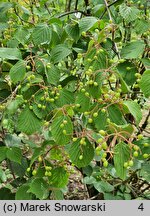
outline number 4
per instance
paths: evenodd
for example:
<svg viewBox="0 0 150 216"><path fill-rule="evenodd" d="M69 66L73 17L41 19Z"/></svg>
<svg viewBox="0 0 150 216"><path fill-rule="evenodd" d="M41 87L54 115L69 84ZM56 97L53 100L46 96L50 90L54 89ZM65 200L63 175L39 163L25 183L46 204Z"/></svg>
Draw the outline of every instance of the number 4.
<svg viewBox="0 0 150 216"><path fill-rule="evenodd" d="M139 210L143 211L144 209L143 203L141 203L138 208Z"/></svg>

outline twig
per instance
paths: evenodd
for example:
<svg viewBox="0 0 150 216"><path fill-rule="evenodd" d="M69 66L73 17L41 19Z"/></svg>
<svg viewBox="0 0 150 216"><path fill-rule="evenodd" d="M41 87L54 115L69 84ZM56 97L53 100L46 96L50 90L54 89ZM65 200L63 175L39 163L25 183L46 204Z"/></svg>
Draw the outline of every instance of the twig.
<svg viewBox="0 0 150 216"><path fill-rule="evenodd" d="M49 14L51 15L51 13L48 7L47 3L44 4L44 5Z"/></svg>
<svg viewBox="0 0 150 216"><path fill-rule="evenodd" d="M58 18L62 18L60 17L66 16L70 14L77 13L81 13L85 15L88 15L86 13L80 10L75 10L73 11L69 11L62 14L57 17Z"/></svg>

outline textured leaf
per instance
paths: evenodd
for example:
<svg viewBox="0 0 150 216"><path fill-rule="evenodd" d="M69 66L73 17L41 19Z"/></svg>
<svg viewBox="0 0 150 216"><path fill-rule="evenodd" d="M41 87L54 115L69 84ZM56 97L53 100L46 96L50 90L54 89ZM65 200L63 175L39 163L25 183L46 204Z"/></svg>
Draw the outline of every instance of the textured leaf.
<svg viewBox="0 0 150 216"><path fill-rule="evenodd" d="M7 147L3 146L1 147L0 148L0 162L3 161L6 157L7 149L8 151Z"/></svg>
<svg viewBox="0 0 150 216"><path fill-rule="evenodd" d="M131 136L134 131L134 129L132 125L131 124L117 125L111 122L109 124L109 128L112 133L116 133L116 130L118 132L123 136L127 138L131 137Z"/></svg>
<svg viewBox="0 0 150 216"><path fill-rule="evenodd" d="M19 28L15 34L15 38L22 44L25 45L27 42L30 36L30 32L26 29L22 28Z"/></svg>
<svg viewBox="0 0 150 216"><path fill-rule="evenodd" d="M29 187L29 185L25 184L20 187L19 188L16 193L15 198L15 200L31 200L33 195L30 193L28 193Z"/></svg>
<svg viewBox="0 0 150 216"><path fill-rule="evenodd" d="M84 30L86 32L88 30L92 27L93 27L93 25L97 22L97 18L93 17L86 17L82 18L79 22L79 26L80 32L81 34Z"/></svg>
<svg viewBox="0 0 150 216"><path fill-rule="evenodd" d="M86 140L86 144L85 146L80 144L80 140L79 138L76 142L72 143L71 148L70 146L69 152L70 158L73 164L74 163L77 167L81 168L79 167L84 167L88 165L92 160L94 156L94 149L91 143L86 139L85 142ZM83 155L83 157L81 161L79 157L80 155Z"/></svg>
<svg viewBox="0 0 150 216"><path fill-rule="evenodd" d="M123 116L118 106L116 105L112 105L108 107L109 119L110 117L111 121L118 125L121 125L126 124L126 121Z"/></svg>
<svg viewBox="0 0 150 216"><path fill-rule="evenodd" d="M146 98L147 96L147 99L150 95L150 70L146 70L142 76L141 80L139 86L140 84L140 87L143 92Z"/></svg>
<svg viewBox="0 0 150 216"><path fill-rule="evenodd" d="M101 181L96 182L94 183L94 187L97 188L95 189L99 191L97 192L102 192L102 193L106 192L110 192L114 190L114 187L110 184L107 182Z"/></svg>
<svg viewBox="0 0 150 216"><path fill-rule="evenodd" d="M145 47L145 43L144 42L139 40L140 41L136 41L128 43L126 46L122 48L121 53L121 57L127 59L133 59L137 58L141 55L142 55L143 52Z"/></svg>
<svg viewBox="0 0 150 216"><path fill-rule="evenodd" d="M134 101L124 101L124 105L128 108L129 112L133 115L136 121L137 126L140 122L142 118L142 113L140 107L140 105Z"/></svg>
<svg viewBox="0 0 150 216"><path fill-rule="evenodd" d="M25 76L26 70L25 62L22 60L18 61L10 70L10 77L13 83L18 83L16 82L21 81L23 80Z"/></svg>
<svg viewBox="0 0 150 216"><path fill-rule="evenodd" d="M131 22L137 19L138 16L140 12L137 8L133 7L129 7L124 3L119 6L119 11L121 15L125 20L127 22Z"/></svg>
<svg viewBox="0 0 150 216"><path fill-rule="evenodd" d="M0 58L4 59L17 60L22 59L21 53L19 49L15 48L0 48Z"/></svg>
<svg viewBox="0 0 150 216"><path fill-rule="evenodd" d="M49 185L46 183L47 182L42 179L44 178L35 178L30 184L30 188L27 192L29 193L30 192L34 194L35 194L35 195L38 199L42 200L47 198L49 194Z"/></svg>
<svg viewBox="0 0 150 216"><path fill-rule="evenodd" d="M17 110L19 106L23 104L24 100L24 99L20 97L21 98L17 98L12 101L11 100L9 104L8 102L7 109L8 113L10 114L14 114Z"/></svg>
<svg viewBox="0 0 150 216"><path fill-rule="evenodd" d="M69 24L65 27L65 29L66 31L69 36L71 37L77 42L79 38L79 28L78 24L73 25Z"/></svg>
<svg viewBox="0 0 150 216"><path fill-rule="evenodd" d="M56 46L52 49L51 54L51 60L55 63L59 62L69 55L71 53L71 49L69 49L66 45L62 44L60 44Z"/></svg>
<svg viewBox="0 0 150 216"><path fill-rule="evenodd" d="M41 24L37 26L36 26L32 33L32 36L34 44L37 45L49 44L51 41L52 32L50 28L47 24Z"/></svg>
<svg viewBox="0 0 150 216"><path fill-rule="evenodd" d="M126 168L124 168L124 163L128 161L130 157L130 149L128 145L126 143L122 142L118 144L117 144L114 149L114 163L115 167L118 177L119 177L124 180L125 180L126 176Z"/></svg>
<svg viewBox="0 0 150 216"><path fill-rule="evenodd" d="M62 167L58 167L54 169L53 168L51 172L52 174L50 178L49 176L49 182L51 182L52 187L61 188L65 187L68 183L68 174L66 170Z"/></svg>
<svg viewBox="0 0 150 216"><path fill-rule="evenodd" d="M57 101L56 102L57 105L62 107L63 106L66 104L73 104L74 102L74 93L69 91L65 89L63 89L60 91L60 95Z"/></svg>
<svg viewBox="0 0 150 216"><path fill-rule="evenodd" d="M73 126L71 120L68 116L58 116L60 117L56 117L53 121L51 127L51 132L54 139L58 145L64 145L68 144L72 136L73 130ZM63 120L66 120L67 122L68 123L63 125L65 126L62 128L60 126L63 122ZM66 134L63 134L63 130L66 130Z"/></svg>
<svg viewBox="0 0 150 216"><path fill-rule="evenodd" d="M76 97L76 102L74 103L79 104L80 104L80 107L77 109L81 112L83 112L89 110L90 102L90 98L85 96L85 94L81 92L79 92Z"/></svg>
<svg viewBox="0 0 150 216"><path fill-rule="evenodd" d="M19 114L17 129L20 131L25 133L29 135L37 131L41 128L41 122L31 110L27 107L21 112L20 116Z"/></svg>
<svg viewBox="0 0 150 216"><path fill-rule="evenodd" d="M59 81L60 77L60 73L59 69L55 66L51 66L51 68L48 68L46 72L47 79L48 83L52 84L57 85L57 84Z"/></svg>
<svg viewBox="0 0 150 216"><path fill-rule="evenodd" d="M100 110L98 113L98 115L95 119L94 117L94 122L97 129L98 130L105 130L106 123L107 115L106 113L102 113Z"/></svg>
<svg viewBox="0 0 150 216"><path fill-rule="evenodd" d="M22 154L21 149L16 147L13 147L8 149L6 154L8 159L14 162L21 164Z"/></svg>

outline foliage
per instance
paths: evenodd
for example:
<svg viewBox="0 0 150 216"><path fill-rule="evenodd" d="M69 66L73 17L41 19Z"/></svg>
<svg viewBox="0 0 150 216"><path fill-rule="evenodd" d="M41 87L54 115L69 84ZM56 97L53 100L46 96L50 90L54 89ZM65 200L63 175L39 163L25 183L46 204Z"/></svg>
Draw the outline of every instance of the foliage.
<svg viewBox="0 0 150 216"><path fill-rule="evenodd" d="M104 199L128 199L149 198L148 187L150 179L149 167L150 151L150 140L147 129L148 119L150 114L148 106L150 93L149 29L149 2L145 0L141 1L109 1L109 5L103 0L97 1L91 0L88 6L84 1L51 1L47 0L31 1L6 1L0 2L0 118L0 163L0 194L6 194L0 199L62 199L67 187L72 170L70 166L80 171L83 176L83 183L87 185L88 190L94 188L96 192L93 196L102 194Z"/></svg>

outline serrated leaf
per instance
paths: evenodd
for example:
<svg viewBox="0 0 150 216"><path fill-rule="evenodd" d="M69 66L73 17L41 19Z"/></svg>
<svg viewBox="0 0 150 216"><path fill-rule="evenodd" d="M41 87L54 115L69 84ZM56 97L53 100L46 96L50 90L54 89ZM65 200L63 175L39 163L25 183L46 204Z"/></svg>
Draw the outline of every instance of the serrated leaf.
<svg viewBox="0 0 150 216"><path fill-rule="evenodd" d="M68 174L66 170L62 167L58 167L54 169L53 168L51 172L52 174L50 178L49 176L49 181L52 186L52 187L61 188L65 187L68 183Z"/></svg>
<svg viewBox="0 0 150 216"><path fill-rule="evenodd" d="M124 3L119 6L119 11L120 15L124 18L122 19L125 19L126 22L131 22L137 19L138 16L140 12L137 8L133 6L134 7L129 7Z"/></svg>
<svg viewBox="0 0 150 216"><path fill-rule="evenodd" d="M109 124L109 128L112 133L116 133L116 130L118 132L123 136L127 138L131 137L131 136L134 131L134 129L132 125L131 124L117 125L111 122Z"/></svg>
<svg viewBox="0 0 150 216"><path fill-rule="evenodd" d="M68 24L65 28L66 31L69 36L71 37L77 42L79 38L79 28L78 24L73 25L75 24L71 25L73 24Z"/></svg>
<svg viewBox="0 0 150 216"><path fill-rule="evenodd" d="M107 182L101 181L97 181L99 182L95 182L94 185L94 186L98 192L104 193L105 192L110 192L114 190L114 187L110 184Z"/></svg>
<svg viewBox="0 0 150 216"><path fill-rule="evenodd" d="M60 70L55 66L51 66L51 68L49 68L46 70L46 74L48 83L56 85L58 84L60 77Z"/></svg>
<svg viewBox="0 0 150 216"><path fill-rule="evenodd" d="M51 127L51 132L54 139L58 145L64 145L68 144L72 136L73 130L73 126L71 120L68 116L58 116L60 117L56 117L53 121ZM60 126L63 122L63 120L66 120L67 122L68 123L63 125L65 126L62 128ZM63 134L63 130L66 130L66 134Z"/></svg>
<svg viewBox="0 0 150 216"><path fill-rule="evenodd" d="M25 133L29 135L32 134L37 131L40 130L41 126L41 122L31 110L27 107L20 113L20 114L18 118L18 122L17 127L18 130Z"/></svg>
<svg viewBox="0 0 150 216"><path fill-rule="evenodd" d="M33 193L36 197L37 198L41 200L43 200L47 198L49 194L49 186L46 181L45 182L43 178L36 178L30 183L29 187L30 186L29 190L26 192L30 193L29 192Z"/></svg>
<svg viewBox="0 0 150 216"><path fill-rule="evenodd" d="M8 159L11 161L21 164L22 154L21 149L16 147L13 147L8 149L6 154Z"/></svg>
<svg viewBox="0 0 150 216"><path fill-rule="evenodd" d="M30 193L28 193L29 187L29 185L27 184L23 184L25 185L20 186L15 195L15 200L31 200L33 195Z"/></svg>
<svg viewBox="0 0 150 216"><path fill-rule="evenodd" d="M143 19L137 19L135 22L135 27L134 25L136 33L138 34L142 34L150 29L150 24L147 20Z"/></svg>
<svg viewBox="0 0 150 216"><path fill-rule="evenodd" d="M26 72L26 66L24 61L22 60L18 61L10 70L10 73L9 74L11 79L13 83L17 83L18 81L22 81L24 79Z"/></svg>
<svg viewBox="0 0 150 216"><path fill-rule="evenodd" d="M94 17L86 17L82 18L79 22L79 26L80 32L81 34L84 30L86 32L88 30L92 27L93 27L93 26L97 21L98 19Z"/></svg>
<svg viewBox="0 0 150 216"><path fill-rule="evenodd" d="M0 48L0 58L4 59L17 60L22 59L21 53L19 49L15 48Z"/></svg>
<svg viewBox="0 0 150 216"><path fill-rule="evenodd" d="M35 151L34 152L30 161L30 166L32 166L32 165L38 158L42 153L42 152L41 148L37 148L33 150Z"/></svg>
<svg viewBox="0 0 150 216"><path fill-rule="evenodd" d="M30 32L26 29L25 30L22 26L22 28L20 28L16 31L15 36L15 37L21 44L25 45L27 42L30 36Z"/></svg>
<svg viewBox="0 0 150 216"><path fill-rule="evenodd" d="M122 113L119 108L118 105L114 104L108 107L108 109L109 118L110 118L112 122L118 125L121 125L126 124L126 121L123 116Z"/></svg>
<svg viewBox="0 0 150 216"><path fill-rule="evenodd" d="M51 194L51 199L54 200L63 200L64 199L63 192L60 190L53 190Z"/></svg>
<svg viewBox="0 0 150 216"><path fill-rule="evenodd" d="M85 146L80 144L80 140L79 138L76 142L72 143L72 144L69 150L69 155L72 162L73 163L78 167L80 168L83 167L87 166L92 160L94 156L94 149L91 143L86 139L85 142L86 140L86 144ZM78 157L81 155L83 155L83 158L81 159Z"/></svg>
<svg viewBox="0 0 150 216"><path fill-rule="evenodd" d="M7 147L3 146L1 147L0 148L0 162L3 161L6 157L7 149L8 151Z"/></svg>
<svg viewBox="0 0 150 216"><path fill-rule="evenodd" d="M129 111L134 117L137 125L139 124L142 118L142 114L141 109L139 104L134 101L124 101L124 103L123 104L127 107Z"/></svg>
<svg viewBox="0 0 150 216"><path fill-rule="evenodd" d="M121 142L117 144L114 148L114 164L116 171L116 172L118 176L119 177L123 180L125 180L126 176L126 168L124 167L124 163L128 161L130 158L130 149L128 145L129 144L123 143L125 142Z"/></svg>
<svg viewBox="0 0 150 216"><path fill-rule="evenodd" d="M39 45L48 44L51 42L52 32L51 28L46 24L39 24L39 25L35 27L32 33L32 38L35 45Z"/></svg>
<svg viewBox="0 0 150 216"><path fill-rule="evenodd" d="M69 55L71 53L71 49L69 49L66 45L62 44L58 44L60 45L57 45L52 49L51 54L51 60L55 63L59 62Z"/></svg>
<svg viewBox="0 0 150 216"><path fill-rule="evenodd" d="M6 182L7 181L7 177L5 173L1 167L0 168L0 181L1 179L0 183L2 180L2 182Z"/></svg>
<svg viewBox="0 0 150 216"><path fill-rule="evenodd" d="M17 110L19 106L23 104L24 100L23 98L18 98L14 99L14 100L9 102L7 106L7 110L9 114L14 114Z"/></svg>
<svg viewBox="0 0 150 216"><path fill-rule="evenodd" d="M140 41L134 41L129 43L124 47L122 48L121 53L121 57L127 59L133 59L137 58L141 55L142 55L143 52L145 47L145 43L144 42L139 40Z"/></svg>
<svg viewBox="0 0 150 216"><path fill-rule="evenodd" d="M90 101L89 97L86 97L84 93L80 92L79 92L76 97L76 101L75 102L76 104L80 104L80 107L77 109L81 112L84 112L88 110L89 110L90 105Z"/></svg>
<svg viewBox="0 0 150 216"><path fill-rule="evenodd" d="M57 105L61 107L65 105L66 104L73 104L74 102L74 93L69 91L65 89L63 89L60 91L60 95L57 101L56 102Z"/></svg>
<svg viewBox="0 0 150 216"><path fill-rule="evenodd" d="M86 184L93 184L97 181L96 180L93 176L87 176L83 179L83 183Z"/></svg>
<svg viewBox="0 0 150 216"><path fill-rule="evenodd" d="M148 98L150 95L150 70L146 70L142 76L141 80L139 84L139 85L145 96L146 97Z"/></svg>
<svg viewBox="0 0 150 216"><path fill-rule="evenodd" d="M95 126L97 129L98 130L105 130L106 125L107 121L106 123L107 115L106 113L102 113L100 110L98 113L98 116L95 118L94 119Z"/></svg>

